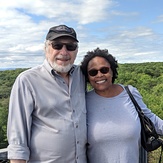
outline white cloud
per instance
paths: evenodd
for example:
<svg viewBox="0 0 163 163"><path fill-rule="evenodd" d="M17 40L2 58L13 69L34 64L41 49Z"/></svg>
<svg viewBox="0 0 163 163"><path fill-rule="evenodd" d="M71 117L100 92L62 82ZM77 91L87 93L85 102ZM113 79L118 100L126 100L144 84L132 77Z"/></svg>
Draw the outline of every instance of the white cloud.
<svg viewBox="0 0 163 163"><path fill-rule="evenodd" d="M129 12L123 12L112 10L111 13L112 15L117 16L122 16L129 17L134 16L138 16L140 14L137 12L133 12L127 13Z"/></svg>
<svg viewBox="0 0 163 163"><path fill-rule="evenodd" d="M136 28L131 30L123 31L124 32L119 35L122 37L134 39L132 38L136 38L140 37L138 38L143 37L150 37L154 35L153 31L151 29L143 27L138 27Z"/></svg>
<svg viewBox="0 0 163 163"><path fill-rule="evenodd" d="M100 0L102 1L96 0L86 0L88 1L83 1L83 5L82 3L81 8L79 15L80 13L80 22L81 24L85 24L98 21L105 19L106 19L107 15L107 10L113 5L113 1L105 0Z"/></svg>
<svg viewBox="0 0 163 163"><path fill-rule="evenodd" d="M136 9L128 11L120 8L122 5L120 1L104 0L59 0L61 1L53 0L46 0L48 1L40 0L13 0L15 1L7 0L4 1L0 0L0 37L1 35L0 44L0 67L10 67L31 66L42 63L43 57L44 59L43 44L44 40L49 28L55 25L62 24L66 24L75 28L77 32L78 38L80 40L79 45L79 53L77 57L76 63L79 63L88 50L92 50L97 47L106 48L114 55L120 59L120 61L127 62L132 60L135 61L146 61L148 58L157 61L162 59L161 55L163 50L162 44L163 42L163 37L159 32L157 33L155 29L152 29L152 25L157 25L157 23L145 25L145 21L141 20L141 13ZM157 15L157 22L163 22L163 15ZM153 59L152 55L158 56ZM138 55L142 59L138 60Z"/></svg>
<svg viewBox="0 0 163 163"><path fill-rule="evenodd" d="M163 15L159 15L157 18L157 22L163 22Z"/></svg>

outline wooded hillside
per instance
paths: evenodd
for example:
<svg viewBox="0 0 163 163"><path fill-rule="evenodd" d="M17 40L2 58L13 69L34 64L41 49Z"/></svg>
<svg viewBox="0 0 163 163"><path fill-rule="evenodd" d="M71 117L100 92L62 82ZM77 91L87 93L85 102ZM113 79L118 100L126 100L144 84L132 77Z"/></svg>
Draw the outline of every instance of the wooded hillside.
<svg viewBox="0 0 163 163"><path fill-rule="evenodd" d="M147 63L127 64L119 64L119 73L118 78L115 83L120 83L125 85L129 84L134 86L138 88L139 91L143 97L144 101L151 110L156 114L163 119L163 62L155 62L151 63ZM6 131L8 108L9 97L11 89L16 77L19 76L17 75L26 69L15 69L17 70L12 70L0 71L0 148L3 148L7 146Z"/></svg>

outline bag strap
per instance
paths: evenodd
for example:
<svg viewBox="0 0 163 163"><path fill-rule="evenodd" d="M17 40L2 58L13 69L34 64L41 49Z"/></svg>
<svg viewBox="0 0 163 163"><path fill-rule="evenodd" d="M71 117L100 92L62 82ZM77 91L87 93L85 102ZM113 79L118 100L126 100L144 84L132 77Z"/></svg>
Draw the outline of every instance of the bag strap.
<svg viewBox="0 0 163 163"><path fill-rule="evenodd" d="M133 96L128 86L125 86L125 88L127 92L133 103L138 113L139 114L143 116L144 116L144 114L141 108L138 104L137 102Z"/></svg>
<svg viewBox="0 0 163 163"><path fill-rule="evenodd" d="M134 105L139 115L140 113L143 117L144 114L137 102L133 96L128 86L125 86L125 90L126 90ZM159 163L161 163L163 151L163 145L161 145L161 151L159 161Z"/></svg>

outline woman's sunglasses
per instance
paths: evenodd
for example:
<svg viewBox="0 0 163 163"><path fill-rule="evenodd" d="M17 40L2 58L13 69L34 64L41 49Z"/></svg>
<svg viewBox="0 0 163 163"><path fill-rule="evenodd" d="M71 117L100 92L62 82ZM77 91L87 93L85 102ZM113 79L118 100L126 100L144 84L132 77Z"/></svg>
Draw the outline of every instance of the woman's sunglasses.
<svg viewBox="0 0 163 163"><path fill-rule="evenodd" d="M53 49L60 50L62 49L65 44L67 50L70 51L75 51L78 46L76 43L60 43L52 42L51 44Z"/></svg>
<svg viewBox="0 0 163 163"><path fill-rule="evenodd" d="M109 71L109 67L103 67L98 70L96 69L92 69L88 71L88 74L91 76L96 76L98 73L99 70L102 74L107 74Z"/></svg>

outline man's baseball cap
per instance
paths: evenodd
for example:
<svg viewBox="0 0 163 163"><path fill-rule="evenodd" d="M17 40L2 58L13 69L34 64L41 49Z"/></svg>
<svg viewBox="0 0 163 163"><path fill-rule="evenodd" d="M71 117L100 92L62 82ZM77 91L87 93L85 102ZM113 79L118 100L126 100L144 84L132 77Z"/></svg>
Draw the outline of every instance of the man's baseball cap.
<svg viewBox="0 0 163 163"><path fill-rule="evenodd" d="M50 40L51 41L57 38L61 37L66 36L70 37L74 39L78 42L76 33L74 29L65 25L58 25L60 26L55 26L50 28L48 34L47 32L46 40Z"/></svg>

